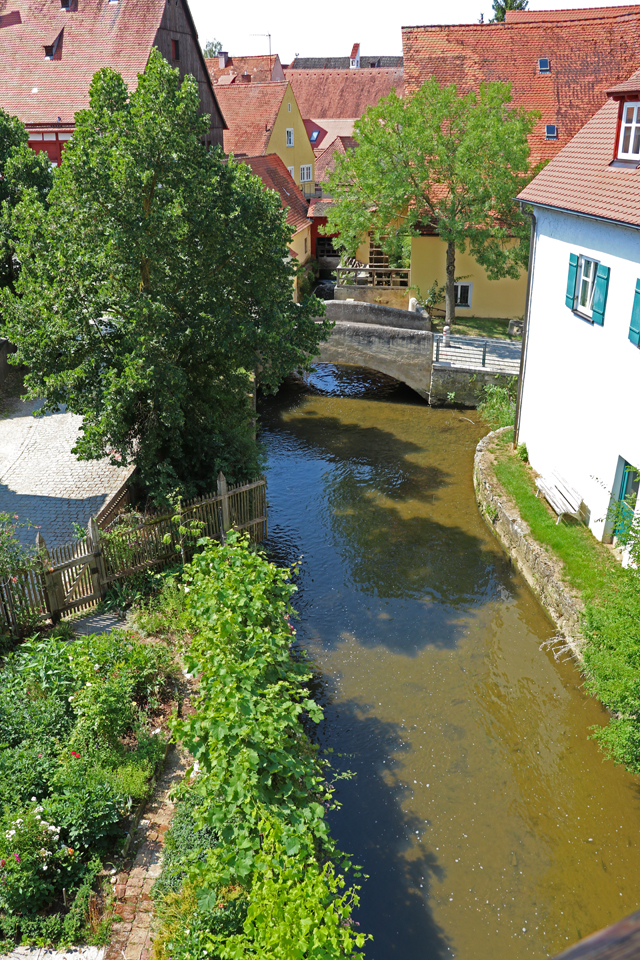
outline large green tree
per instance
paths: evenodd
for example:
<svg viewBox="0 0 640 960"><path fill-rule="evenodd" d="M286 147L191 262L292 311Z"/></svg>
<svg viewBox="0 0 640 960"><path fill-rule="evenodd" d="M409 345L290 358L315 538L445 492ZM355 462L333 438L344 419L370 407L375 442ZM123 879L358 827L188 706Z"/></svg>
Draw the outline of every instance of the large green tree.
<svg viewBox="0 0 640 960"><path fill-rule="evenodd" d="M491 279L517 276L528 260L529 220L512 201L535 172L530 169L528 138L538 114L512 107L510 85L499 81L481 85L479 91L460 96L455 85L441 86L433 77L418 90L401 99L394 91L365 113L355 125L354 136L359 146L338 159L328 187L337 201L330 209L326 233L339 233L346 252L353 253L368 230L393 257L410 239L426 229L434 230L447 245L446 270L446 320L451 323L455 315L454 287L456 250L469 249Z"/></svg>
<svg viewBox="0 0 640 960"><path fill-rule="evenodd" d="M258 368L262 387L273 390L289 370L306 367L320 340L327 336L331 324L313 322L321 309L314 297L298 305L291 300L294 268L287 255L291 236L278 195L267 191L246 165L226 162L221 151L206 151L202 144L210 120L199 114L198 84L192 77L181 78L155 50L131 95L119 74L105 68L96 74L90 87L90 108L76 115L76 130L56 175L47 210L32 191L17 206L13 219L21 268L15 295L3 294L8 336L18 346L17 361L28 365L27 385L31 396L44 396L46 411L63 406L83 416L81 435L74 450L82 460L110 456L114 462L134 461L148 490L158 500L175 489L188 496L210 488L219 468L231 479L244 479L259 467L251 404L251 374Z"/></svg>
<svg viewBox="0 0 640 960"><path fill-rule="evenodd" d="M493 7L494 15L491 21L493 23L505 21L505 15L507 10L526 10L528 7L528 0L493 0Z"/></svg>

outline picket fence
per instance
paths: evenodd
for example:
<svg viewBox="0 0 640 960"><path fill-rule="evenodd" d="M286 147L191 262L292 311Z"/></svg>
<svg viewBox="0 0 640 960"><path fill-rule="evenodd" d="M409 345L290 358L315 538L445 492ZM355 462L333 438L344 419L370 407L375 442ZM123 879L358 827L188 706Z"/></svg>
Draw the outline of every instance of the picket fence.
<svg viewBox="0 0 640 960"><path fill-rule="evenodd" d="M176 512L147 518L137 526L119 523L113 509L89 521L86 537L49 549L39 533L36 539L39 562L31 569L18 571L0 585L0 624L15 632L22 624L50 620L56 622L65 615L94 607L104 598L110 586L121 579L149 569L159 570L193 556L196 538L194 534L180 535L179 526L196 531L198 535L220 540L231 530L246 531L255 543L267 538L266 480L262 478L248 484L228 486L224 475L219 473L216 493L181 504L179 522L175 522ZM123 492L119 499L120 509L127 500Z"/></svg>

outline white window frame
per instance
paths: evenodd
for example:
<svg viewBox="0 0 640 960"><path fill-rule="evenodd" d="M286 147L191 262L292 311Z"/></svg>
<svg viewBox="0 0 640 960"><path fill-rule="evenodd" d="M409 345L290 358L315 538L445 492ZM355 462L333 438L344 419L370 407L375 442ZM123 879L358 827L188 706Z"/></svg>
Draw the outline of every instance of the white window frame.
<svg viewBox="0 0 640 960"><path fill-rule="evenodd" d="M300 182L303 183L311 182L313 178L313 169L311 164L307 165L301 165L300 170Z"/></svg>
<svg viewBox="0 0 640 960"><path fill-rule="evenodd" d="M294 147L294 128L286 128L286 147Z"/></svg>
<svg viewBox="0 0 640 960"><path fill-rule="evenodd" d="M295 166L291 166L287 168L290 175L293 181L294 180L295 181Z"/></svg>
<svg viewBox="0 0 640 960"><path fill-rule="evenodd" d="M462 282L453 284L455 292L454 296L455 302L455 309L466 309L471 308L472 302L473 286L473 282ZM458 300L459 294L458 292L460 287L468 287L468 303L459 303Z"/></svg>
<svg viewBox="0 0 640 960"><path fill-rule="evenodd" d="M632 101L623 103L623 110L618 149L618 158L623 159L640 160L640 102ZM628 134L628 150L624 150L625 139ZM639 149L634 152L632 148L635 146ZM630 115L630 120L626 119Z"/></svg>
<svg viewBox="0 0 640 960"><path fill-rule="evenodd" d="M574 303L574 310L578 313L590 319L592 318L593 312L593 300L598 266L599 262L590 257L580 255L578 259L578 264ZM588 270L585 270L587 265L590 265Z"/></svg>

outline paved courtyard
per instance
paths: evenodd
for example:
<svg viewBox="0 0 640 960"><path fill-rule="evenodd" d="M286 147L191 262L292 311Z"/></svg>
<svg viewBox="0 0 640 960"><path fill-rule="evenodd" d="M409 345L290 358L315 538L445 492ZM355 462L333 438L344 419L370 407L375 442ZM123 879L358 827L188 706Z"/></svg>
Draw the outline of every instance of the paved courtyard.
<svg viewBox="0 0 640 960"><path fill-rule="evenodd" d="M28 520L37 526L49 547L70 541L73 537L73 524L77 523L86 528L89 518L96 515L125 481L132 469L114 467L107 461L78 461L71 452L79 431L81 417L68 413L49 414L39 417L32 416L42 401L24 401L14 397L5 400L0 411L0 511L18 515L20 520ZM18 533L24 543L33 543L37 531L26 528Z"/></svg>

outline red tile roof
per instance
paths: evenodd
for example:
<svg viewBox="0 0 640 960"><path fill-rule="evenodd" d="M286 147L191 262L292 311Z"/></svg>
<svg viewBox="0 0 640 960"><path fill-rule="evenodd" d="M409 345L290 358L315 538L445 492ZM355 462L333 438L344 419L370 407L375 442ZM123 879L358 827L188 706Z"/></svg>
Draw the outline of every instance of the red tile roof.
<svg viewBox="0 0 640 960"><path fill-rule="evenodd" d="M340 118L336 119L330 118L317 119L311 118L303 121L316 157L320 155L337 136L351 136L357 118ZM318 135L315 141L311 142L311 137L314 131L318 131Z"/></svg>
<svg viewBox="0 0 640 960"><path fill-rule="evenodd" d="M283 208L287 210L287 223L293 228L295 234L312 223L308 218L308 204L298 186L295 184L281 158L275 154L269 154L265 156L256 156L241 158L241 162L247 163L251 168L253 173L261 178L266 188L274 190L280 195Z"/></svg>
<svg viewBox="0 0 640 960"><path fill-rule="evenodd" d="M404 27L403 34L405 89L412 92L433 75L441 83L456 83L462 93L477 88L481 81L512 81L513 104L539 110L542 116L530 137L532 160L547 159L557 154L605 101L608 88L624 79L640 66L640 10L632 6L615 15L576 20L508 23L477 25ZM557 124L558 140L545 140L546 124ZM538 58L550 58L550 73L538 73Z"/></svg>
<svg viewBox="0 0 640 960"><path fill-rule="evenodd" d="M228 57L225 67L220 68L218 57L205 59L211 80L214 84L221 81L221 78L230 78L225 82L234 82L237 77L245 73L249 74L254 82L284 81L284 74L279 57L277 54L272 55L237 57Z"/></svg>
<svg viewBox="0 0 640 960"><path fill-rule="evenodd" d="M357 58L360 45L359 43L354 43L351 51L350 58L350 59L354 59Z"/></svg>
<svg viewBox="0 0 640 960"><path fill-rule="evenodd" d="M388 95L393 87L400 96L403 91L403 68L361 68L356 70L325 70L285 69L285 76L291 84L303 118L360 118L368 106L377 104L381 97Z"/></svg>
<svg viewBox="0 0 640 960"><path fill-rule="evenodd" d="M138 73L144 72L165 8L165 0L123 0L110 4L104 0L78 0L69 11L61 7L60 0L16 0L17 10L5 14L0 22L0 60L3 66L0 76L0 106L26 123L48 123L60 116L65 123L71 124L76 111L89 107L88 91L93 74L102 67L113 67L121 72L128 86L135 87ZM56 58L46 61L44 47L53 44L63 30Z"/></svg>
<svg viewBox="0 0 640 960"><path fill-rule="evenodd" d="M618 5L620 6L585 8L546 10L506 10L505 19L507 23L527 22L536 21L563 21L597 19L612 17L616 17L622 14L635 13L640 12L640 5Z"/></svg>
<svg viewBox="0 0 640 960"><path fill-rule="evenodd" d="M334 202L334 200L330 198L326 198L322 199L312 199L309 206L308 215L311 218L326 218L330 208Z"/></svg>
<svg viewBox="0 0 640 960"><path fill-rule="evenodd" d="M233 153L237 155L258 156L265 153L277 115L288 87L287 82L270 82L266 83L241 82L231 85L216 85L216 95L228 127L224 134L224 148L226 153Z"/></svg>
<svg viewBox="0 0 640 960"><path fill-rule="evenodd" d="M519 199L629 224L640 227L640 168L611 166L616 146L616 136L619 105L612 97L563 149L520 194ZM634 77L635 89L640 85L640 69Z"/></svg>
<svg viewBox="0 0 640 960"><path fill-rule="evenodd" d="M348 150L353 150L358 144L356 140L350 136L337 136L320 154L317 158L315 166L315 180L322 183L334 169L335 165L336 154L340 154L344 155Z"/></svg>

